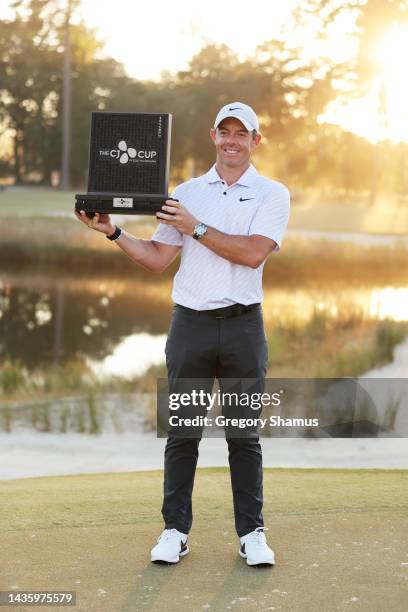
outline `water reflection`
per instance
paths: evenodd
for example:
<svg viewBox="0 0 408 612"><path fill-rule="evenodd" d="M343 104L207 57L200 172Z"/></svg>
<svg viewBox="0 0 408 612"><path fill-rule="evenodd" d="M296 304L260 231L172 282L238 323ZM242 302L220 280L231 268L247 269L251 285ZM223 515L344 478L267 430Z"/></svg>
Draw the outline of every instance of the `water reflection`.
<svg viewBox="0 0 408 612"><path fill-rule="evenodd" d="M387 287L380 289L376 289L372 291L370 303L370 314L377 319L381 319L390 318L396 321L404 321L408 320L408 310L407 306L408 302L408 288L402 288Z"/></svg>
<svg viewBox="0 0 408 612"><path fill-rule="evenodd" d="M310 287L295 289L278 288L265 291L263 307L266 324L270 325L278 321L285 323L301 321L306 322L317 312L323 312L330 317L336 317L342 314L361 314L366 318L372 318L378 320L391 319L395 321L408 321L408 287L395 288L391 287L350 287L338 284L334 286L315 288Z"/></svg>
<svg viewBox="0 0 408 612"><path fill-rule="evenodd" d="M127 379L131 379L142 374L150 367L162 363L164 358L164 350L167 336L165 334L156 336L144 333L130 335L123 341L115 347L113 353L101 361L87 360L87 364L98 377L103 378L108 375L120 376Z"/></svg>
<svg viewBox="0 0 408 612"><path fill-rule="evenodd" d="M149 366L164 361L164 345L172 310L171 291L172 279L155 276L150 278L110 279L96 274L91 278L74 277L69 275L55 277L38 274L0 273L0 359L20 360L27 368L41 367L74 359L86 360L95 372L102 376L109 373L126 377L141 373ZM377 319L391 318L397 321L408 321L408 287L373 286L355 287L345 283L320 283L315 286L275 287L269 285L265 288L264 315L267 332L278 323L306 322L319 312L331 317L357 315Z"/></svg>
<svg viewBox="0 0 408 612"><path fill-rule="evenodd" d="M13 277L2 275L0 279L0 358L19 360L29 368L76 359L88 358L101 361L114 352L116 346L130 335L144 332L152 337L165 334L168 327L171 309L169 299L171 285L168 281L164 283L152 283L101 279L58 278L22 275Z"/></svg>

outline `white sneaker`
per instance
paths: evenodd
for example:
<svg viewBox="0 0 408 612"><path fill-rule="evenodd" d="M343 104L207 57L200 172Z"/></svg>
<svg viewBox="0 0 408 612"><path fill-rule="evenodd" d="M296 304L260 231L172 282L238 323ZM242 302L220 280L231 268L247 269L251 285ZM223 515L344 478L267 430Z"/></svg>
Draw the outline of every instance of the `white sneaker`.
<svg viewBox="0 0 408 612"><path fill-rule="evenodd" d="M268 528L262 527L258 527L257 529L242 537L240 539L241 546L239 552L240 555L247 560L247 564L252 566L257 565L263 566L268 565L275 565L275 558L274 553L267 544L264 532Z"/></svg>
<svg viewBox="0 0 408 612"><path fill-rule="evenodd" d="M172 529L165 529L159 537L157 541L157 545L151 550L151 561L156 562L175 563L179 562L181 556L186 555L189 551L187 544L187 534L183 534L174 528Z"/></svg>

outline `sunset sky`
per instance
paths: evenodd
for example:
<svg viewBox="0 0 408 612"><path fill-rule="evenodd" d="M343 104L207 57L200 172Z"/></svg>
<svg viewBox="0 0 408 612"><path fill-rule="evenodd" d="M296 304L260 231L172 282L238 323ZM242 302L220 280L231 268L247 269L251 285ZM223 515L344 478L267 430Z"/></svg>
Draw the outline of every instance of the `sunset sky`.
<svg viewBox="0 0 408 612"><path fill-rule="evenodd" d="M237 52L242 59L254 53L258 45L277 36L283 26L290 29L291 44L298 43L301 47L303 57L307 58L323 52L338 60L346 60L353 57L357 49L356 41L353 35L353 18L346 15L332 28L328 41L317 40L313 31L296 32L291 27L293 10L300 0L287 0L281 2L266 0L253 0L245 6L240 3L234 11L231 5L217 0L207 0L206 3L160 0L141 2L128 0L82 0L80 15L89 26L96 28L98 37L105 41L105 52L124 64L129 75L141 79L159 79L162 71L175 72L186 68L190 59L206 44L211 42L224 43ZM353 101L346 106L338 102L333 103L321 119L339 124L375 142L388 135L394 141L403 140L408 141L408 80L404 78L406 58L408 54L408 29L397 24L378 41L376 52L378 69L367 96ZM387 113L385 119L379 116L379 91L385 90ZM0 16L10 16L8 0L0 0Z"/></svg>

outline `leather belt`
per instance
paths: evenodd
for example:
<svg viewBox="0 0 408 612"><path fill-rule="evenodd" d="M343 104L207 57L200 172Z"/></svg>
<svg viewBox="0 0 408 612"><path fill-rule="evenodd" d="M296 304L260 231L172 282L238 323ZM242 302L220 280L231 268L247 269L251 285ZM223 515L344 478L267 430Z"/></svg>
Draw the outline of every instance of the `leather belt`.
<svg viewBox="0 0 408 612"><path fill-rule="evenodd" d="M239 316L250 311L260 307L260 303L250 304L251 305L234 304L230 306L215 309L205 310L194 310L176 303L176 307L184 311L201 316L206 315L216 319L224 319Z"/></svg>

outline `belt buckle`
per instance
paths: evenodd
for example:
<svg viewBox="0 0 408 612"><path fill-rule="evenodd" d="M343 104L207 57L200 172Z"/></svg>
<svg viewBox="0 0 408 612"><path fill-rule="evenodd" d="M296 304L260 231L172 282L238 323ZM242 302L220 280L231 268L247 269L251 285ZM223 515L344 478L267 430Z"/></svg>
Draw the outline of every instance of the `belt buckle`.
<svg viewBox="0 0 408 612"><path fill-rule="evenodd" d="M218 310L218 314L215 315L215 319L224 319L226 318L226 314L225 311L220 313L220 309L215 309Z"/></svg>

